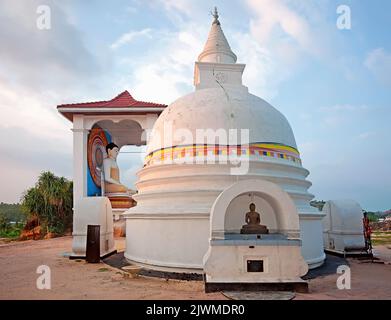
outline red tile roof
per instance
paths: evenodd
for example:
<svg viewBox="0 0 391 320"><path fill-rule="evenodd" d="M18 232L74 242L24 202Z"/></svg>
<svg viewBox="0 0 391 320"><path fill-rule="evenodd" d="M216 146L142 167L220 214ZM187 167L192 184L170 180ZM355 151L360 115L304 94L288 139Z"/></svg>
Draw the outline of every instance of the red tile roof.
<svg viewBox="0 0 391 320"><path fill-rule="evenodd" d="M71 121L73 121L73 114L83 114L83 110L75 110L77 109L85 109L86 113L91 108L102 108L106 109L101 111L96 110L96 114L110 114L112 113L119 114L124 114L133 113L131 109L134 108L159 108L153 113L161 113L161 109L168 106L165 104L141 101L134 99L130 93L126 90L112 99L106 101L86 102L80 103L62 104L57 106L58 111ZM117 109L112 111L108 111L109 108ZM146 114L152 111L145 111ZM69 110L61 110L64 108ZM125 110L117 110L122 108ZM87 114L95 114L90 112ZM74 111L68 109L75 109ZM142 110L141 113L145 113Z"/></svg>
<svg viewBox="0 0 391 320"><path fill-rule="evenodd" d="M156 103L151 102L139 101L133 98L131 94L126 90L110 100L106 101L87 102L81 103L63 104L58 106L57 108L63 107L72 108L79 108L98 107L110 108L133 107L165 107L168 105Z"/></svg>

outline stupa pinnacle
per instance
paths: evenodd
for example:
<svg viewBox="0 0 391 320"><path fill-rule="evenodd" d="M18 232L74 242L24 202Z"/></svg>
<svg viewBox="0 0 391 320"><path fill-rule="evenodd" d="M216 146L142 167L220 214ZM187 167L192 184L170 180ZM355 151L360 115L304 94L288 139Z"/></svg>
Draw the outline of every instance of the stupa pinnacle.
<svg viewBox="0 0 391 320"><path fill-rule="evenodd" d="M232 64L236 63L237 59L236 55L232 51L228 42L221 27L220 21L218 19L219 17L216 6L213 15L214 19L205 45L203 50L198 58L199 63L200 62L225 63Z"/></svg>

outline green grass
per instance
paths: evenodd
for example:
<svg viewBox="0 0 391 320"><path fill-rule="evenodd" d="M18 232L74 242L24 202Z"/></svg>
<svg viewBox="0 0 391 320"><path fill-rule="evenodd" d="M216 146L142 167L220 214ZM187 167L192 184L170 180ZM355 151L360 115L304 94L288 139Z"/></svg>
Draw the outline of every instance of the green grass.
<svg viewBox="0 0 391 320"><path fill-rule="evenodd" d="M372 244L375 245L384 245L391 244L391 231L377 231L372 233Z"/></svg>
<svg viewBox="0 0 391 320"><path fill-rule="evenodd" d="M16 239L19 238L20 233L23 227L24 226L18 225L12 225L12 226L6 229L4 229L0 230L0 238Z"/></svg>

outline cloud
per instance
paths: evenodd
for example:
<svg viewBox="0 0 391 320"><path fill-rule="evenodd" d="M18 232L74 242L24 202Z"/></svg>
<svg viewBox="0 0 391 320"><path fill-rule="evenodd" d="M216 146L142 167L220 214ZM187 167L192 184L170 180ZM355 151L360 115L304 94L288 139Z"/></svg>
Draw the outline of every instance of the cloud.
<svg viewBox="0 0 391 320"><path fill-rule="evenodd" d="M178 11L187 15L190 16L192 11L192 8L194 8L194 6L192 6L190 1L184 0L163 0L161 1L164 6L166 10L171 11Z"/></svg>
<svg viewBox="0 0 391 320"><path fill-rule="evenodd" d="M121 182L125 185L132 189L136 189L135 184L137 177L136 173L142 168L143 163L146 152L146 146L142 146L138 147L134 146L125 146L121 148L117 161L119 167L121 172Z"/></svg>
<svg viewBox="0 0 391 320"><path fill-rule="evenodd" d="M186 19L180 18L172 20L175 31L159 30L153 30L149 33L153 39L148 42L148 52L145 52L140 60L125 59L121 60L131 67L129 77L123 77L119 81L121 87L129 87L137 97L169 103L191 90L192 86L194 62L201 51L206 40L211 23L211 17L204 12L201 16L197 14L207 7L201 3L184 0L179 2L173 1L153 1L155 5L166 11L166 15L170 17L178 15L192 17ZM290 77L302 62L302 45L309 45L313 40L310 27L304 18L290 9L280 1L263 1L259 2L249 1L250 6L257 6L256 17L242 30L232 30L232 24L224 21L224 14L221 18L222 25L231 46L238 57L238 61L248 64L244 74L244 84L249 85L251 91L267 99L271 99L278 94L279 85ZM260 39L257 31L250 26L252 22L257 23L261 21L262 8L266 7L270 5L275 25L282 23L284 27L292 36L298 37L300 43L293 42L286 38L282 37L275 41L264 42ZM285 16L295 20L290 23L279 18L277 11L283 7ZM305 29L309 39L305 40L301 29ZM308 11L317 9L306 7ZM221 12L229 9L222 7ZM133 38L133 32L129 38Z"/></svg>
<svg viewBox="0 0 391 320"><path fill-rule="evenodd" d="M303 112L299 114L299 118L304 122L311 122L313 118L313 115L311 113Z"/></svg>
<svg viewBox="0 0 391 320"><path fill-rule="evenodd" d="M132 15L137 13L138 11L138 9L134 6L128 6L125 8L125 12L126 12Z"/></svg>
<svg viewBox="0 0 391 320"><path fill-rule="evenodd" d="M0 52L0 114L1 118L0 129L0 162L2 182L0 186L1 201L18 201L21 192L33 184L41 171L50 169L57 174L70 177L72 173L72 135L69 129L70 123L59 115L56 109L56 105L68 99L72 100L89 92L87 88L91 79L98 79L100 68L98 61L85 44L81 33L71 21L66 11L58 2L51 0L44 2L51 8L51 30L41 30L36 27L37 8L43 2L35 0L24 2L5 0L0 2L0 39L2 48Z"/></svg>
<svg viewBox="0 0 391 320"><path fill-rule="evenodd" d="M306 20L297 14L281 1L271 0L248 0L247 3L254 13L256 17L250 23L251 33L261 42L267 42L277 27L281 29L286 34L299 43L303 48L311 48L311 37L312 39L310 28Z"/></svg>
<svg viewBox="0 0 391 320"><path fill-rule="evenodd" d="M244 83L250 86L251 91L267 99L271 99L277 95L280 84L290 78L301 64L305 61L304 56L310 54L316 55L324 46L320 44L314 31L320 29L314 27L315 22L323 24L322 6L304 4L294 1L289 2L278 0L263 0L257 1L247 0L246 3L252 14L248 25L244 25L240 30L232 30L232 23L224 22L224 15L221 16L222 26L230 43L240 62L244 62L248 65L244 74ZM153 30L146 33L151 37L148 42L148 52L143 53L142 59L121 59L131 67L131 78L122 77L119 82L122 87L129 86L138 96L169 102L191 90L194 62L202 49L210 27L211 19L206 9L211 10L204 3L186 0L176 1L155 0L148 5L165 11L165 15L171 20L175 31ZM128 34L122 35L119 40L128 38L130 42L140 35L140 31L133 31ZM228 11L230 4L221 7L221 12ZM308 19L312 16L316 16L316 21ZM156 89L151 91L151 87Z"/></svg>
<svg viewBox="0 0 391 320"><path fill-rule="evenodd" d="M187 18L192 17L193 20L195 15L200 12L201 5L196 1L190 0L154 0L151 2L159 7L163 7L164 10L168 13L168 17L177 22L184 22L183 17Z"/></svg>
<svg viewBox="0 0 391 320"><path fill-rule="evenodd" d="M127 33L124 34L112 44L110 45L111 49L117 49L122 46L131 42L136 38L145 36L146 37L151 38L151 33L152 29L148 28L143 29L138 31L131 31Z"/></svg>
<svg viewBox="0 0 391 320"><path fill-rule="evenodd" d="M391 86L391 54L386 51L385 49L381 48L377 48L368 53L366 58L364 62L365 67L370 71L379 82L387 86Z"/></svg>
<svg viewBox="0 0 391 320"><path fill-rule="evenodd" d="M250 22L250 31L253 37L262 44L275 46L280 44L284 47L288 46L315 56L322 56L326 46L319 41L320 35L325 42L326 34L331 30L326 30L325 16L321 13L324 8L324 3L317 4L300 1L268 0L247 0L246 2L251 11L252 15ZM286 55L290 50L282 50Z"/></svg>
<svg viewBox="0 0 391 320"><path fill-rule="evenodd" d="M277 96L280 85L294 75L299 68L308 61L308 57L324 58L329 55L329 47L331 47L330 33L324 12L324 3L312 3L300 1L270 0L246 0L245 3L249 9L250 15L248 30L236 34L235 39L239 47L239 60L245 61L251 68L245 71L245 81L250 84L253 92L267 99L272 99ZM318 39L322 38L322 42Z"/></svg>
<svg viewBox="0 0 391 320"><path fill-rule="evenodd" d="M43 3L37 0L24 2L5 0L0 3L1 18L0 23L0 38L2 46L0 53L0 75L5 76L11 81L33 88L47 90L59 85L65 86L73 83L76 77L80 80L96 74L99 70L99 66L93 56L86 47L80 34L74 25L70 23L64 10L53 0L45 2L51 8L51 30L39 30L36 24L38 16L37 7Z"/></svg>
<svg viewBox="0 0 391 320"><path fill-rule="evenodd" d="M149 54L145 54L140 61L123 61L131 70L131 74L122 76L119 80L121 88L131 88L133 95L141 100L155 101L159 102L170 103L192 89L192 81L194 62L201 51L204 43L200 40L201 36L189 28L181 31L153 31L156 35L148 50Z"/></svg>
<svg viewBox="0 0 391 320"><path fill-rule="evenodd" d="M377 134L375 133L377 132L371 131L367 131L369 132L363 132L358 135L358 138L361 139L367 139Z"/></svg>
<svg viewBox="0 0 391 320"><path fill-rule="evenodd" d="M202 3L185 0L177 2L156 0L152 3L166 11L166 15L172 20L175 31L152 30L153 42L149 42L148 49L149 54L144 54L142 60L136 62L131 60L127 62L132 68L131 78L124 78L120 80L121 86L128 86L138 96L162 101L168 103L192 89L193 72L194 64L205 43L212 20L210 16L206 14L206 6ZM242 30L232 30L232 24L224 21L224 14L221 18L223 28L233 50L237 54L239 62L244 62L248 65L244 74L244 83L251 86L251 91L267 99L272 98L278 94L279 84L289 78L301 62L300 55L301 48L286 39L279 39L279 41L266 43L262 42L248 25ZM295 15L293 11L289 11L285 6L287 14ZM299 21L306 21L301 17ZM224 7L220 10L224 13ZM149 89L153 87L153 92ZM203 14L199 14L202 10Z"/></svg>
<svg viewBox="0 0 391 320"><path fill-rule="evenodd" d="M42 135L34 134L30 131L20 127L5 127L0 125L0 148L1 152L0 163L0 167L2 168L0 188L1 196L1 201L12 202L18 202L23 191L35 184L35 180L42 171L50 170L56 174L68 177L71 177L72 167L72 159L71 136L70 134L62 140L56 138L48 139Z"/></svg>
<svg viewBox="0 0 391 320"><path fill-rule="evenodd" d="M371 109L366 105L337 104L338 105L326 106L321 107L317 110L321 113L320 118L325 125L331 127L335 127L345 125L349 122L353 123L356 119Z"/></svg>
<svg viewBox="0 0 391 320"><path fill-rule="evenodd" d="M58 114L55 108L55 102L59 97L51 92L37 92L21 86L9 85L5 81L0 81L0 114L2 120L0 124L0 146L1 154L0 158L1 178L0 189L1 201L12 202L18 202L23 191L34 184L35 180L42 171L50 170L56 174L70 178L72 173L72 135L69 129L69 123Z"/></svg>
<svg viewBox="0 0 391 320"><path fill-rule="evenodd" d="M250 33L233 33L231 43L233 43L237 50L234 50L238 57L239 62L243 62L246 63L246 68L243 75L243 83L249 86L250 91L266 99L271 99L277 95L279 86L282 82L289 78L296 67L294 62L293 62L296 50L290 50L290 57L282 56L277 53L278 49L261 45Z"/></svg>

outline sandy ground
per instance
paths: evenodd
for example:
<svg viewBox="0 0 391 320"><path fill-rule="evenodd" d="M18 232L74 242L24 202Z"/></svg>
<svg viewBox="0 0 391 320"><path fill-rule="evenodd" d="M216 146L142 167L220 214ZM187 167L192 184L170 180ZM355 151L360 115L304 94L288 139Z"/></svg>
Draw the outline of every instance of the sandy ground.
<svg viewBox="0 0 391 320"><path fill-rule="evenodd" d="M348 259L351 272L351 290L339 290L336 285L336 281L340 274L337 274L320 277L310 280L310 294L297 294L295 299L300 300L334 299L387 299L387 300L391 299L391 265L367 262L361 262L355 259Z"/></svg>
<svg viewBox="0 0 391 320"><path fill-rule="evenodd" d="M97 264L88 264L83 261L70 260L63 254L70 251L71 245L71 236L54 239L35 241L16 242L5 244L0 244L0 299L170 299L226 299L221 293L205 294L202 281L188 281L168 280L142 277L132 278L126 277L122 272L103 263ZM309 282L310 294L297 294L296 299L391 299L391 264L363 263L356 260L349 259L352 277L351 290L337 290L336 285L336 280L339 275L334 274L313 279ZM48 265L51 270L51 290L39 290L36 286L36 281L39 276L36 272L38 265ZM376 249L385 260L391 261L391 250L386 245ZM124 250L124 240L116 240L117 249Z"/></svg>

